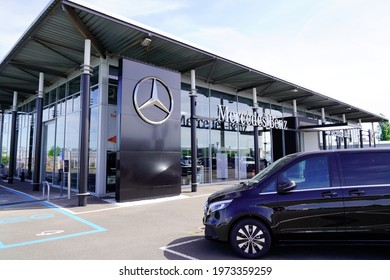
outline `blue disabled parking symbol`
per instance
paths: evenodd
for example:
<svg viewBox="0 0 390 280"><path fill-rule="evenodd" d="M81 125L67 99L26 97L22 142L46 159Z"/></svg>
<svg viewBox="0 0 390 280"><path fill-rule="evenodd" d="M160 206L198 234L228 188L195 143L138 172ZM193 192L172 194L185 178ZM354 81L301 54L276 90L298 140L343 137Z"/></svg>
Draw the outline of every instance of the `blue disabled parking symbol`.
<svg viewBox="0 0 390 280"><path fill-rule="evenodd" d="M5 198L9 203L0 203L0 250L8 248L24 246L28 245L74 237L106 231L106 229L79 217L65 210L47 202L39 201L22 193L0 186L0 197ZM23 203L17 204L18 200L24 199Z"/></svg>

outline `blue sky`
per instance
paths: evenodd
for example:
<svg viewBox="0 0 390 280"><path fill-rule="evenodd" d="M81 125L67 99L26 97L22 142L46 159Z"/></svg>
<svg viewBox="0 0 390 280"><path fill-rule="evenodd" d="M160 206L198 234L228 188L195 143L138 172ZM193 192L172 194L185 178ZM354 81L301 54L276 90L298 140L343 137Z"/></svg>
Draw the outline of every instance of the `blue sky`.
<svg viewBox="0 0 390 280"><path fill-rule="evenodd" d="M387 84L390 79L390 0L320 0L316 1L308 0L196 0L83 0L83 2L142 23L199 46L209 51L270 74L377 114L383 114L390 118L390 88ZM0 57L3 58L23 33L49 2L48 0L20 0L14 1L0 0Z"/></svg>

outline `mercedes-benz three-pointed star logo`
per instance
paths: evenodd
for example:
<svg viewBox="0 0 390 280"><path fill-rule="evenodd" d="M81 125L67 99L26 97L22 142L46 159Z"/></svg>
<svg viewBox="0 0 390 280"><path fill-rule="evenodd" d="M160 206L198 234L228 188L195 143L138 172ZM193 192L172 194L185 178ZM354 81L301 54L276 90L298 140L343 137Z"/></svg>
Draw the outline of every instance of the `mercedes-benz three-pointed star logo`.
<svg viewBox="0 0 390 280"><path fill-rule="evenodd" d="M133 94L134 104L135 108L139 116L146 122L150 124L157 125L164 123L168 119L172 112L173 108L173 102L174 104L173 96L168 86L160 79L156 77L146 77L138 82L134 90L134 96ZM159 109L167 115L160 120L151 120L148 116L147 118L143 112L143 110L150 107L155 107ZM149 83L150 80L152 82L151 87L151 97L147 101L140 105L138 101L139 97L138 94L144 94L144 92L140 92L141 85L146 84L144 83ZM159 84L164 88L169 99L169 104L168 106L161 101L159 97L158 87L157 84Z"/></svg>

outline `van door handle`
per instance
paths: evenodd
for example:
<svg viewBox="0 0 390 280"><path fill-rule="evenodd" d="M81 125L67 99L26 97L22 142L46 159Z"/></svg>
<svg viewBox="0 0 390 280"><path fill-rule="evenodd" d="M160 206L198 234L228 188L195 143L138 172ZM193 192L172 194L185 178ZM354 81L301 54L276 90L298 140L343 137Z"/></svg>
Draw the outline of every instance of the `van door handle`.
<svg viewBox="0 0 390 280"><path fill-rule="evenodd" d="M337 192L331 191L325 191L327 192L323 192L321 193L322 197L336 197L338 195Z"/></svg>
<svg viewBox="0 0 390 280"><path fill-rule="evenodd" d="M365 192L361 190L351 190L350 192L349 190L349 195L352 196L361 196L365 194Z"/></svg>

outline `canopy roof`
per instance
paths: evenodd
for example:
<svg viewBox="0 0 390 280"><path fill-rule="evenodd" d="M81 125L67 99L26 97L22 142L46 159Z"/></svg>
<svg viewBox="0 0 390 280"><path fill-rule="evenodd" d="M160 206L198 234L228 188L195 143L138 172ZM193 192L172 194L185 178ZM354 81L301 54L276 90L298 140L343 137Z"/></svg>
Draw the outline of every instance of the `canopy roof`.
<svg viewBox="0 0 390 280"><path fill-rule="evenodd" d="M328 115L340 117L345 114L347 120L370 122L388 121L385 117L377 115L345 103L238 63L199 48L149 27L134 22L126 18L115 16L87 5L65 0L53 0L40 15L6 56L0 65L0 104L2 109L8 109L12 104L13 92L17 90L20 102L35 95L38 88L39 71L45 73L45 87L53 84L58 78L65 77L72 71L79 68L83 62L84 42L85 38L90 39L93 47L91 56L100 57L123 57L179 72L183 74L189 74L190 70L195 69L197 78L213 84L222 84L233 88L239 92L248 91L251 95L252 89L256 87L259 97L269 97L281 103L296 100L298 105L319 113L323 107ZM146 38L150 39L150 44L146 46L141 42Z"/></svg>

